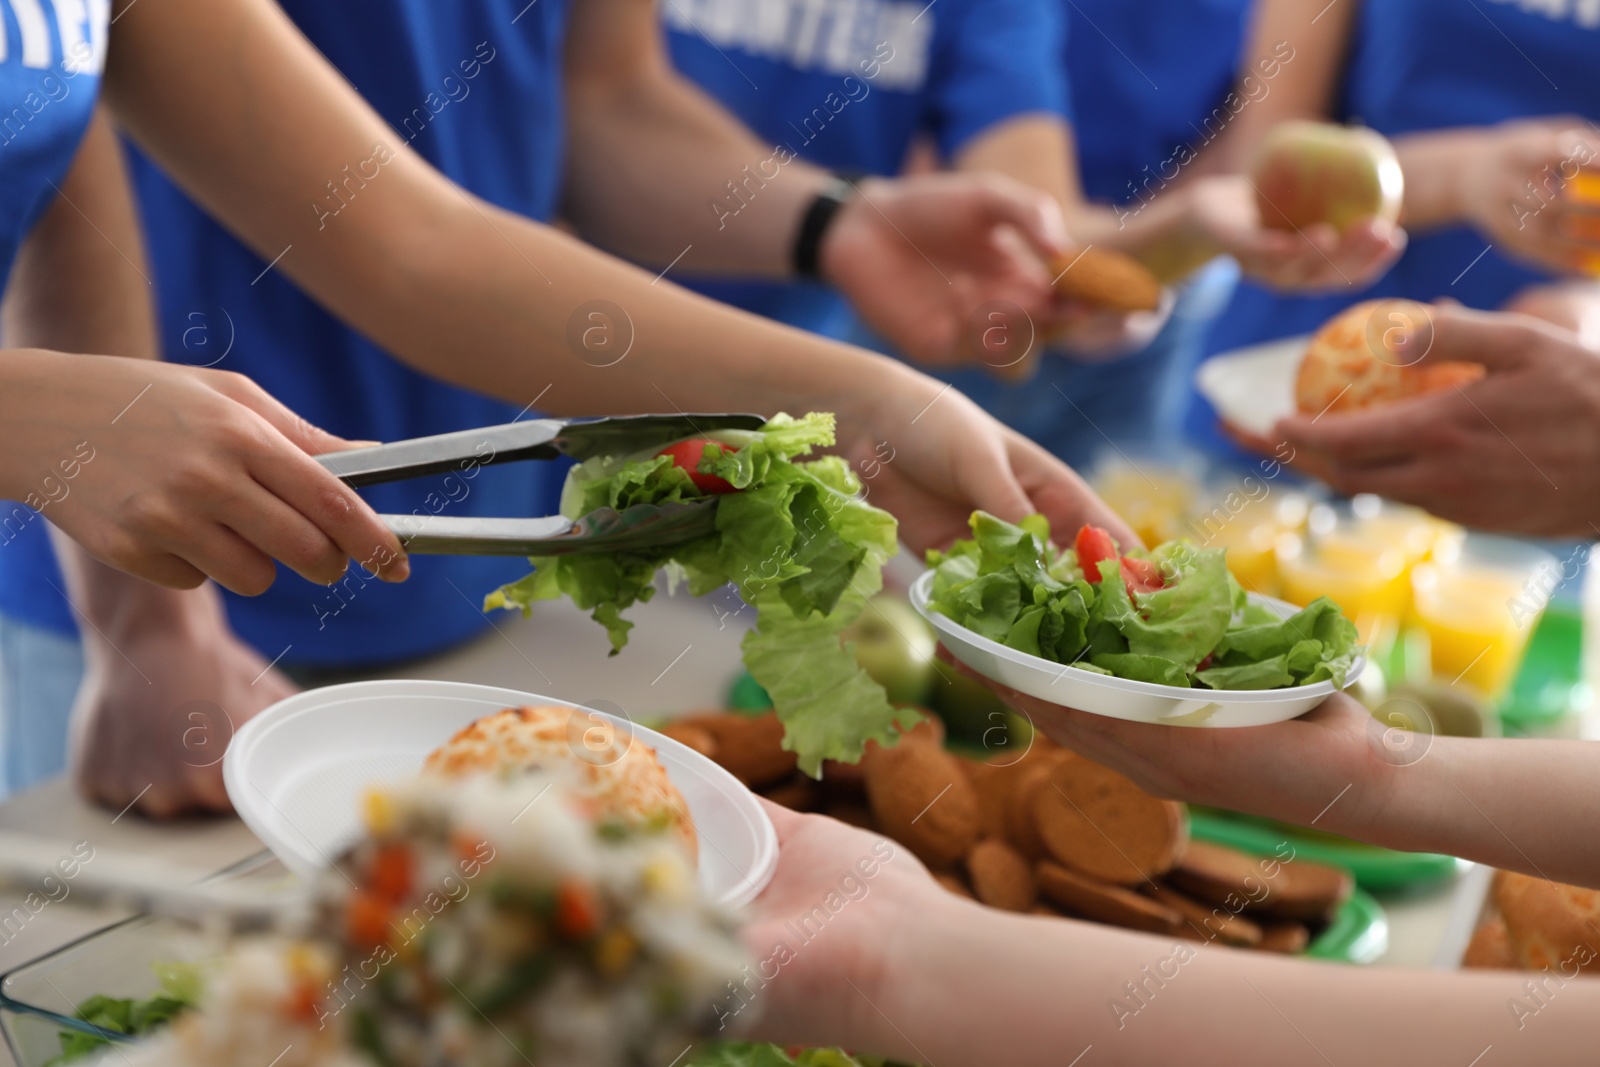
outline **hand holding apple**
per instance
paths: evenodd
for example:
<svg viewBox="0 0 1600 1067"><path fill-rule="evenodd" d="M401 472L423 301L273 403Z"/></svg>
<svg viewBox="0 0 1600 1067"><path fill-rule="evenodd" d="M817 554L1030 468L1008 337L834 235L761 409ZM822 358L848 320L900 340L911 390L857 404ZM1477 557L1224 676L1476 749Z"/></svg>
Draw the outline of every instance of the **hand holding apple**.
<svg viewBox="0 0 1600 1067"><path fill-rule="evenodd" d="M1203 251L1196 258L1202 261L1221 252L1234 257L1247 277L1277 290L1289 292L1341 291L1371 282L1386 272L1406 247L1406 231L1385 218L1371 217L1354 222L1341 230L1326 222L1313 222L1297 232L1272 225L1250 180L1240 174L1199 177L1177 194L1186 201L1182 217L1191 234L1189 243Z"/></svg>
<svg viewBox="0 0 1600 1067"><path fill-rule="evenodd" d="M1371 129L1305 121L1290 121L1275 126L1263 141L1249 171L1262 221L1269 228L1301 231L1324 222L1340 233L1373 218L1392 225L1398 221L1404 189L1404 177L1399 160L1388 140Z"/></svg>

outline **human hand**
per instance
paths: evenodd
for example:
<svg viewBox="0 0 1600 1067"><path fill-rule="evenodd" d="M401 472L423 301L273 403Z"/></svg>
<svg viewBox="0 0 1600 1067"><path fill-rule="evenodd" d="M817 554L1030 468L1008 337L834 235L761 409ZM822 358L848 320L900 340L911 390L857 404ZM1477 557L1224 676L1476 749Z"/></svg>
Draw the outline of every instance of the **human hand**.
<svg viewBox="0 0 1600 1067"><path fill-rule="evenodd" d="M1046 339L1049 352L1076 362L1093 363L1112 361L1147 348L1169 321L1176 302L1171 289L1163 289L1160 307L1156 311L1128 313L1075 305L1063 310L1050 337ZM1011 377L1024 381L1037 362L1031 360L1025 369Z"/></svg>
<svg viewBox="0 0 1600 1067"><path fill-rule="evenodd" d="M910 359L938 365L984 361L980 310L987 304L1001 304L1011 315L1018 309L1042 335L1052 330L1063 307L1055 296L1047 263L1066 249L1067 235L1058 206L1048 197L1000 175L944 174L862 181L825 234L818 256L823 277L850 299L866 323Z"/></svg>
<svg viewBox="0 0 1600 1067"><path fill-rule="evenodd" d="M297 691L296 686L232 633L214 585L181 591L158 588L85 558L80 566L101 568L97 595L111 610L99 614L97 625L84 628L85 674L73 711L69 763L78 791L93 803L119 811L131 806L154 819L231 810L222 779L222 757L235 731L258 712Z"/></svg>
<svg viewBox="0 0 1600 1067"><path fill-rule="evenodd" d="M1566 183L1596 158L1595 135L1586 120L1551 118L1504 122L1482 132L1482 150L1473 153L1473 165L1459 171L1461 207L1469 222L1499 249L1540 270L1562 273L1580 272L1600 251L1600 207L1578 205L1562 194Z"/></svg>
<svg viewBox="0 0 1600 1067"><path fill-rule="evenodd" d="M405 579L409 567L400 544L359 497L316 463L310 455L350 447L350 443L309 425L241 375L140 360L13 349L5 354L6 384L0 399L8 432L0 489L32 505L97 558L155 583L190 588L210 577L239 594L260 594L273 582L275 557L312 582L334 582L353 558L391 582Z"/></svg>
<svg viewBox="0 0 1600 1067"><path fill-rule="evenodd" d="M1501 306L1502 311L1534 317L1573 333L1582 346L1600 354L1600 282L1586 279L1561 281L1527 286Z"/></svg>
<svg viewBox="0 0 1600 1067"><path fill-rule="evenodd" d="M885 361L886 376L833 401L850 416L841 418L841 451L863 479L870 501L894 514L901 522L901 538L916 552L945 547L958 538L970 536L969 517L977 508L1014 523L1037 511L1050 519L1053 529L1068 538L1085 522L1105 527L1124 545L1140 544L1136 535L1071 468L1034 442L997 421L955 389L894 362Z"/></svg>
<svg viewBox="0 0 1600 1067"><path fill-rule="evenodd" d="M1361 835L1382 808L1389 786L1387 771L1400 763L1404 752L1387 743L1393 734L1353 698L1338 692L1305 716L1282 723L1247 728L1205 729L1128 721L1059 706L1012 690L991 680L981 679L1012 707L1053 740L1128 777L1146 791L1158 797L1214 806Z"/></svg>
<svg viewBox="0 0 1600 1067"><path fill-rule="evenodd" d="M1335 292L1364 287L1385 273L1404 251L1407 236L1402 228L1373 217L1340 233L1330 225L1319 224L1294 232L1264 227L1253 187L1242 174L1200 177L1178 193L1189 201L1182 215L1192 243L1205 250L1205 259L1220 252L1235 257L1245 275L1262 284L1281 291L1295 293Z"/></svg>
<svg viewBox="0 0 1600 1067"><path fill-rule="evenodd" d="M1345 494L1370 493L1422 507L1440 517L1481 529L1538 536L1592 536L1600 519L1600 437L1582 430L1600 424L1600 360L1571 333L1528 317L1470 311L1456 307L1430 308L1432 343L1423 359L1478 362L1488 367L1488 376L1477 382L1365 411L1285 418L1274 427L1274 437L1290 449L1294 461Z"/></svg>
<svg viewBox="0 0 1600 1067"><path fill-rule="evenodd" d="M754 1000L754 1036L780 1044L857 1045L856 1037L879 1030L874 1004L883 1003L891 961L908 915L925 915L953 900L908 850L882 837L823 816L801 814L762 800L779 836L779 868L753 907L742 937L758 962L754 968L765 982Z"/></svg>

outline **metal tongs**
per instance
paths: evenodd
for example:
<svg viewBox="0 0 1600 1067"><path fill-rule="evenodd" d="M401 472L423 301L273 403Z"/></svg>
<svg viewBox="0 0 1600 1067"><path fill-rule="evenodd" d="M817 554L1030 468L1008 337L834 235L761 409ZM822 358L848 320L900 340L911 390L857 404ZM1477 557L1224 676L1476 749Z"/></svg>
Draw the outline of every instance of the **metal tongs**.
<svg viewBox="0 0 1600 1067"><path fill-rule="evenodd" d="M752 414L684 414L631 416L580 420L539 419L407 440L318 456L319 463L350 486L358 487L509 462L570 457L580 461L603 455L627 456L643 449L722 429L758 430L767 420ZM715 497L663 505L634 505L619 511L605 506L579 517L487 517L435 514L379 515L412 554L537 556L622 550L684 543L715 531Z"/></svg>
<svg viewBox="0 0 1600 1067"><path fill-rule="evenodd" d="M0 888L16 895L31 912L41 910L47 902L70 901L74 906L124 908L143 915L161 917L193 928L232 934L275 931L294 933L313 930L318 915L315 888L299 884L264 896L261 886L223 880L223 875L201 878L201 872L185 869L136 853L98 849L83 858L71 842L0 830Z"/></svg>

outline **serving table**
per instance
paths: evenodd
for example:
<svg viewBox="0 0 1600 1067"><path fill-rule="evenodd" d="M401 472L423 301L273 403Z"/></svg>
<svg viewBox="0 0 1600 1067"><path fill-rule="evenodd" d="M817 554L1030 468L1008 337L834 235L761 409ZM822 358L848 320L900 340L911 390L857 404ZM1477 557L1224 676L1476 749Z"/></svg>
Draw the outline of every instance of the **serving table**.
<svg viewBox="0 0 1600 1067"><path fill-rule="evenodd" d="M628 648L612 659L603 629L567 602L542 604L529 620L508 612L492 616L493 628L478 639L449 653L382 672L382 676L452 680L523 689L642 719L721 706L729 684L739 669L739 641L753 613L724 591L705 598L660 595L629 613L636 623ZM177 877L197 878L226 868L260 851L261 845L239 820L229 817L154 823L135 814L104 811L81 802L64 779L55 779L0 804L0 829L72 841L87 840L97 849L121 850L170 861ZM1379 965L1429 967L1459 951L1463 917L1475 913L1482 880L1469 877L1382 900L1389 916L1389 947ZM0 927L0 973L123 916L51 903L13 934ZM0 916L10 913L19 900L0 893ZM13 1067L8 1053L0 1043L0 1067Z"/></svg>

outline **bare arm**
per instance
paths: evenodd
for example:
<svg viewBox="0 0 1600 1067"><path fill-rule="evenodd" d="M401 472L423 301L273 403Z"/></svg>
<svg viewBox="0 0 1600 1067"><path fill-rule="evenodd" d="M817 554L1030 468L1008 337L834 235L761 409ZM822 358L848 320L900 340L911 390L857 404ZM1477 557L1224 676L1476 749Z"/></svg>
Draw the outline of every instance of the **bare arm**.
<svg viewBox="0 0 1600 1067"><path fill-rule="evenodd" d="M655 6L647 0L590 0L573 6L566 51L570 139L567 214L589 240L634 258L665 265L685 251L680 267L707 272L729 271L778 277L792 273L788 255L806 205L829 180L827 172L797 159L779 165L773 144L765 144L671 66Z"/></svg>
<svg viewBox="0 0 1600 1067"><path fill-rule="evenodd" d="M562 234L475 199L426 165L312 52L281 10L256 0L144 0L121 9L106 77L106 96L131 132L179 181L258 252L348 321L417 368L462 385L524 405L542 394L541 407L557 413L644 412L662 408L661 390L681 393L684 370L698 369L693 405L711 410L774 410L794 403L801 378L834 383L863 364L855 354L695 298ZM596 368L568 347L567 319L599 294L622 307L637 337L629 356L614 368ZM348 182L355 198L332 216L327 184ZM722 343L712 348L695 342L696 332L714 330Z"/></svg>
<svg viewBox="0 0 1600 1067"><path fill-rule="evenodd" d="M894 492L875 482L874 497L908 523L902 532L920 548L963 532L967 513L975 506L1013 517L1037 506L1071 525L1087 490L1069 470L981 413L968 400L891 359L828 342L695 297L549 228L495 208L464 193L409 151L307 44L279 9L263 0L144 0L122 8L106 79L108 97L136 138L201 204L337 314L417 369L481 392L562 414L619 414L665 410L832 410L842 415L842 448L852 456L889 437L899 447ZM613 331L632 335L625 359L588 351L582 343L597 297L615 305ZM336 216L323 204L327 183L348 180L354 194Z"/></svg>
<svg viewBox="0 0 1600 1067"><path fill-rule="evenodd" d="M123 163L111 125L101 111L97 111L74 163L63 182L58 196L22 245L0 308L0 324L8 345L73 352L112 353L146 359L158 359L153 288L147 269L143 237L126 181Z"/></svg>
<svg viewBox="0 0 1600 1067"><path fill-rule="evenodd" d="M1296 119L1329 120L1348 55L1349 43L1359 12L1359 0L1347 0L1329 5L1309 0L1257 0L1252 16L1247 44L1241 58L1240 78L1261 69L1263 63L1279 61L1268 93L1243 108L1209 150L1224 160L1226 169L1237 173L1247 169L1253 151L1267 132L1280 123Z"/></svg>
<svg viewBox="0 0 1600 1067"><path fill-rule="evenodd" d="M1508 1062L1567 1063L1591 1047L1592 1015L1600 1006L1600 984L1568 981L1531 1023L1523 973L1452 974L1331 965L1157 937L1071 920L1010 914L959 899L938 886L904 848L822 817L769 809L781 840L779 868L745 933L763 980L750 1003L760 1037L781 1043L836 1044L898 1060L952 1067L1061 1067L1075 1062L1114 1065L1184 1062L1225 1065L1470 1063L1490 1046ZM1262 868L1263 879L1294 861L1286 857ZM1157 728L1183 734L1240 732ZM1507 1008L1512 997L1525 1009L1521 1019Z"/></svg>

